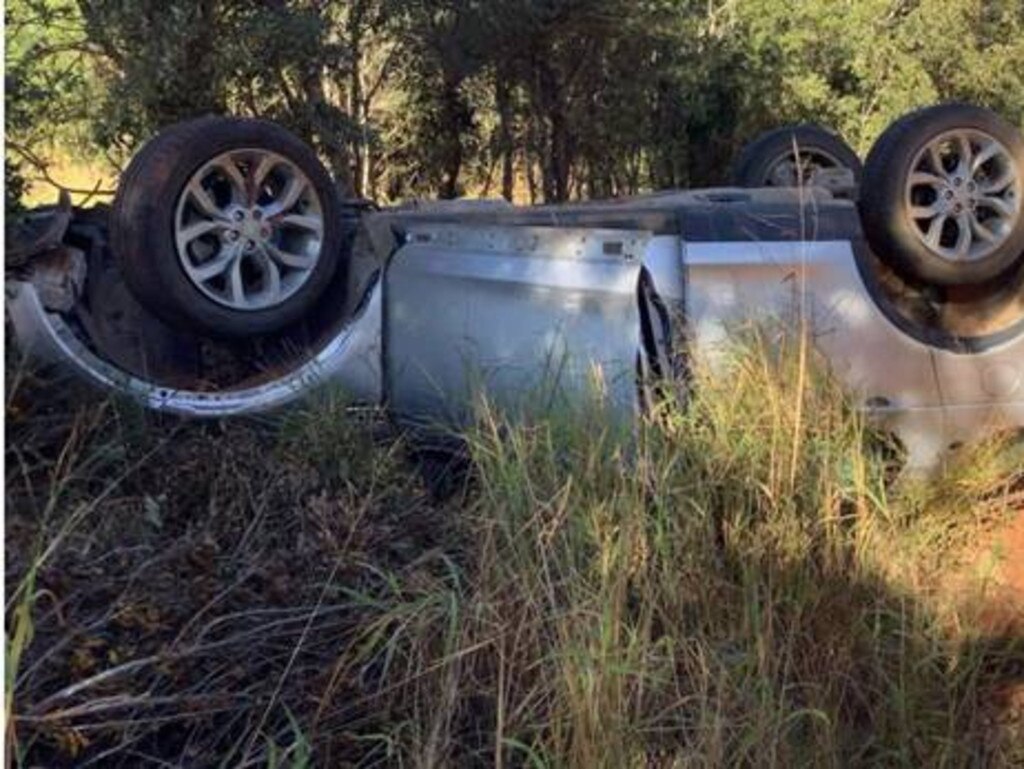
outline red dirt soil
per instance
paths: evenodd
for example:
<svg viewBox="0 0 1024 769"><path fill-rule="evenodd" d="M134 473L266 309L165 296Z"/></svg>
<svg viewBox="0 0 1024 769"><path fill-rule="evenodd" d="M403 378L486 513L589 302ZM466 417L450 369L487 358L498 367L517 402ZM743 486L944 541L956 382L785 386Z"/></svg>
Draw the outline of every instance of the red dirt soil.
<svg viewBox="0 0 1024 769"><path fill-rule="evenodd" d="M1024 507L1021 507L1008 524L994 531L976 552L974 562L977 566L985 561L996 562L991 586L985 593L978 617L981 631L993 637L1010 637L1024 633ZM1018 676L1024 672L1020 671L1012 680L989 687L983 700L984 717L989 726L993 743L1024 746L1024 684ZM1011 762L1024 758L1024 748L1020 753L1014 752Z"/></svg>
<svg viewBox="0 0 1024 769"><path fill-rule="evenodd" d="M980 618L982 627L991 633L1009 632L1015 630L1024 631L1024 508L1016 514L1008 525L996 531L981 553L995 556L997 564L993 589L986 599Z"/></svg>

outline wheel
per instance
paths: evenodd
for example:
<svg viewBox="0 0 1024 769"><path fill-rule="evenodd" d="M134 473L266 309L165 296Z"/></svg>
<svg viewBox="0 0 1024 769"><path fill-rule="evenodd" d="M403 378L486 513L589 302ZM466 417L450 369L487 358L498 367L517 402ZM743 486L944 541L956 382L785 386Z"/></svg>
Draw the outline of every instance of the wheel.
<svg viewBox="0 0 1024 769"><path fill-rule="evenodd" d="M860 181L862 168L860 160L850 147L838 137L820 126L806 124L784 127L762 134L744 148L737 159L732 173L733 183L742 187L791 187L816 185L834 187L837 172L846 171L853 175L843 186L845 192L855 190Z"/></svg>
<svg viewBox="0 0 1024 769"><path fill-rule="evenodd" d="M1016 129L989 110L965 104L948 104L922 109L899 120L884 132L870 152L866 165L860 207L866 237L879 259L908 278L939 286L965 286L986 283L1021 265L1024 254L1024 217L1021 200L1024 193L1024 140Z"/></svg>
<svg viewBox="0 0 1024 769"><path fill-rule="evenodd" d="M208 117L173 125L149 142L132 160L119 185L112 212L110 239L127 284L140 302L169 323L217 336L235 337L265 334L285 328L311 309L340 268L343 225L337 191L313 151L281 126L262 120Z"/></svg>

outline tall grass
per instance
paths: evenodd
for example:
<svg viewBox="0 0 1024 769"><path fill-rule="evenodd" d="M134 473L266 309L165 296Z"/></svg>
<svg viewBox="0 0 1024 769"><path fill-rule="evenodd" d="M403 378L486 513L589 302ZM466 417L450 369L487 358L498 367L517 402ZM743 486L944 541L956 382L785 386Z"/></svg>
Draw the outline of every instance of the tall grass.
<svg viewBox="0 0 1024 769"><path fill-rule="evenodd" d="M105 488L83 468L59 496L38 488L38 478L71 478L49 448L76 434L69 421L44 440L40 413L16 415L10 449L25 457L23 478L7 491L17 526L8 539L10 585L25 585L8 599L9 708L24 765L288 765L570 767L1015 766L1024 754L1012 731L992 724L991 692L1023 683L1024 653L1019 629L986 627L974 607L980 593L944 590L942 577L984 530L1008 518L1022 479L1020 449L997 444L975 447L942 479L895 482L875 433L800 341L761 326L744 333L714 370L697 365L681 402L664 401L635 424L610 417L600 394L514 421L482 400L453 481L436 483L451 464L425 463L413 442L329 394L279 422L196 426L147 421L116 411L115 425L78 433L96 456L115 457L121 474L103 470L111 490L85 518L72 512ZM35 633L9 633L22 621L18 605ZM24 541L40 541L33 555L16 550ZM138 467L145 446L155 458Z"/></svg>
<svg viewBox="0 0 1024 769"><path fill-rule="evenodd" d="M911 543L923 538L947 555L975 530L979 519L963 524L960 542L950 529L951 499L976 503L1014 475L1013 464L992 448L977 449L967 488L961 474L932 484L929 501L909 512L892 499L884 453L869 450L876 437L818 362L803 364L783 337L754 330L715 370L697 368L687 403L667 403L625 440L617 424L590 403L530 423L510 422L486 407L467 439L474 472L474 492L458 523L463 529L463 577L446 574L386 599L378 616L344 658L352 670L386 661L374 707L393 712L380 760L414 766L484 765L574 767L689 766L1008 766L1021 755L994 740L982 722L986 684L1018 669L1024 654L1019 638L989 638L964 626L951 635L929 595L911 593L900 579L916 573Z"/></svg>

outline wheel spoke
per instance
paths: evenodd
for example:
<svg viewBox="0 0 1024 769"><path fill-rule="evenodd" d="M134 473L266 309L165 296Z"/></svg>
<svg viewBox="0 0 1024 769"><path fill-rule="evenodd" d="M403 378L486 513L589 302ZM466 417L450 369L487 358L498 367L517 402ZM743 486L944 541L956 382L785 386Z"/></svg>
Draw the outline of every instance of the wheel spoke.
<svg viewBox="0 0 1024 769"><path fill-rule="evenodd" d="M220 275L237 260L241 249L237 246L231 246L223 249L219 254L209 261L190 268L189 272L193 278L201 283L205 283L215 277Z"/></svg>
<svg viewBox="0 0 1024 769"><path fill-rule="evenodd" d="M937 143L933 143L928 148L928 157L937 180L941 180L940 177L944 176L946 172L939 151L939 147Z"/></svg>
<svg viewBox="0 0 1024 769"><path fill-rule="evenodd" d="M977 207L983 207L1009 218L1016 216L1016 209L1010 202L1002 198L993 196L985 196L978 199Z"/></svg>
<svg viewBox="0 0 1024 769"><path fill-rule="evenodd" d="M255 189L259 189L272 169L281 161L272 155L264 155L251 173L251 178Z"/></svg>
<svg viewBox="0 0 1024 769"><path fill-rule="evenodd" d="M973 214L971 217L971 228L974 235L977 239L986 241L987 242L995 242L997 239L997 235L981 223Z"/></svg>
<svg viewBox="0 0 1024 769"><path fill-rule="evenodd" d="M987 195L1001 192L1008 188L1016 179L1016 174L1010 166L1000 176L993 180L989 180L979 185L980 191Z"/></svg>
<svg viewBox="0 0 1024 769"><path fill-rule="evenodd" d="M909 183L911 187L916 187L925 186L937 189L941 187L945 184L945 180L939 176L930 173L917 171L911 174L909 178Z"/></svg>
<svg viewBox="0 0 1024 769"><path fill-rule="evenodd" d="M317 260L316 256L305 256L284 251L269 243L263 244L267 253L271 258L280 264L290 268L305 270L311 269L315 264Z"/></svg>
<svg viewBox="0 0 1024 769"><path fill-rule="evenodd" d="M265 279L264 290L264 295L271 300L276 299L281 293L281 287L280 270L277 264L269 256L264 248L262 248L255 252L254 257L258 260Z"/></svg>
<svg viewBox="0 0 1024 769"><path fill-rule="evenodd" d="M219 159L213 163L213 167L222 173L229 181L232 189L232 201L239 204L245 204L247 197L247 186L245 178L235 162L233 157L229 156L223 159Z"/></svg>
<svg viewBox="0 0 1024 769"><path fill-rule="evenodd" d="M211 232L222 230L228 225L225 221L217 220L212 221L204 220L190 225L178 233L179 243L183 246L188 244L200 237Z"/></svg>
<svg viewBox="0 0 1024 769"><path fill-rule="evenodd" d="M237 306L245 305L245 296L243 280L241 268L243 260L241 254L232 263L228 281L228 290L232 303Z"/></svg>
<svg viewBox="0 0 1024 769"><path fill-rule="evenodd" d="M934 219L929 227L925 236L925 242L933 249L939 248L944 227L949 218L948 215L943 214L938 216Z"/></svg>
<svg viewBox="0 0 1024 769"><path fill-rule="evenodd" d="M798 180L798 173L796 164L793 159L789 158L777 162L771 169L768 175L768 182L770 186L787 187L797 186Z"/></svg>
<svg viewBox="0 0 1024 769"><path fill-rule="evenodd" d="M986 163L999 155L1001 150L998 144L993 141L988 141L975 157L971 166L971 178L973 178L977 173Z"/></svg>
<svg viewBox="0 0 1024 769"><path fill-rule="evenodd" d="M212 218L223 221L227 220L225 212L216 205L216 203L207 190L201 184L200 180L196 179L191 182L187 188L187 192L195 202L201 212L205 215Z"/></svg>
<svg viewBox="0 0 1024 769"><path fill-rule="evenodd" d="M278 216L291 210L299 200L304 192L307 184L305 179L293 174L289 179L279 198L264 209L264 215L269 218Z"/></svg>
<svg viewBox="0 0 1024 769"><path fill-rule="evenodd" d="M937 202L927 206L913 206L910 210L910 217L916 220L927 219L931 219L939 214L942 210Z"/></svg>
<svg viewBox="0 0 1024 769"><path fill-rule="evenodd" d="M961 133L956 135L956 139L959 156L959 160L956 173L964 177L970 177L973 167L974 151L970 139L967 135Z"/></svg>
<svg viewBox="0 0 1024 769"><path fill-rule="evenodd" d="M965 212L956 217L958 232L957 241L953 250L956 258L967 258L973 241L973 237L971 225L971 216Z"/></svg>
<svg viewBox="0 0 1024 769"><path fill-rule="evenodd" d="M320 235L322 234L323 226L322 220L317 216L292 214L280 217L276 220L279 225L286 225L310 231Z"/></svg>

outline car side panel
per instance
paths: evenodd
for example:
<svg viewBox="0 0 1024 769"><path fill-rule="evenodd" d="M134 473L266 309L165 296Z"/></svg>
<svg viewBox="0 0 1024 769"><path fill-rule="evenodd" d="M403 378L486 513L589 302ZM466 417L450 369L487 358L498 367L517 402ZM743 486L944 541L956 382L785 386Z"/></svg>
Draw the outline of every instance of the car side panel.
<svg viewBox="0 0 1024 769"><path fill-rule="evenodd" d="M850 240L816 242L786 241L768 242L687 242L684 249L687 275L687 316L695 353L713 362L724 354L731 329L757 318L779 322L798 330L805 321L816 346L824 353L837 376L848 386L856 401L897 433L909 449L912 464L931 465L947 443L947 417L943 408L951 403L943 397L939 374L940 351L916 340L893 325L875 303L861 279Z"/></svg>
<svg viewBox="0 0 1024 769"><path fill-rule="evenodd" d="M484 395L505 409L521 410L542 406L560 392L579 393L595 386L606 394L615 410L631 415L637 406L636 367L640 347L637 291L642 255L650 238L646 232L588 229L421 224L406 231L407 241L390 260L385 274L384 365L387 403L398 416L423 421L464 422L477 396Z"/></svg>

